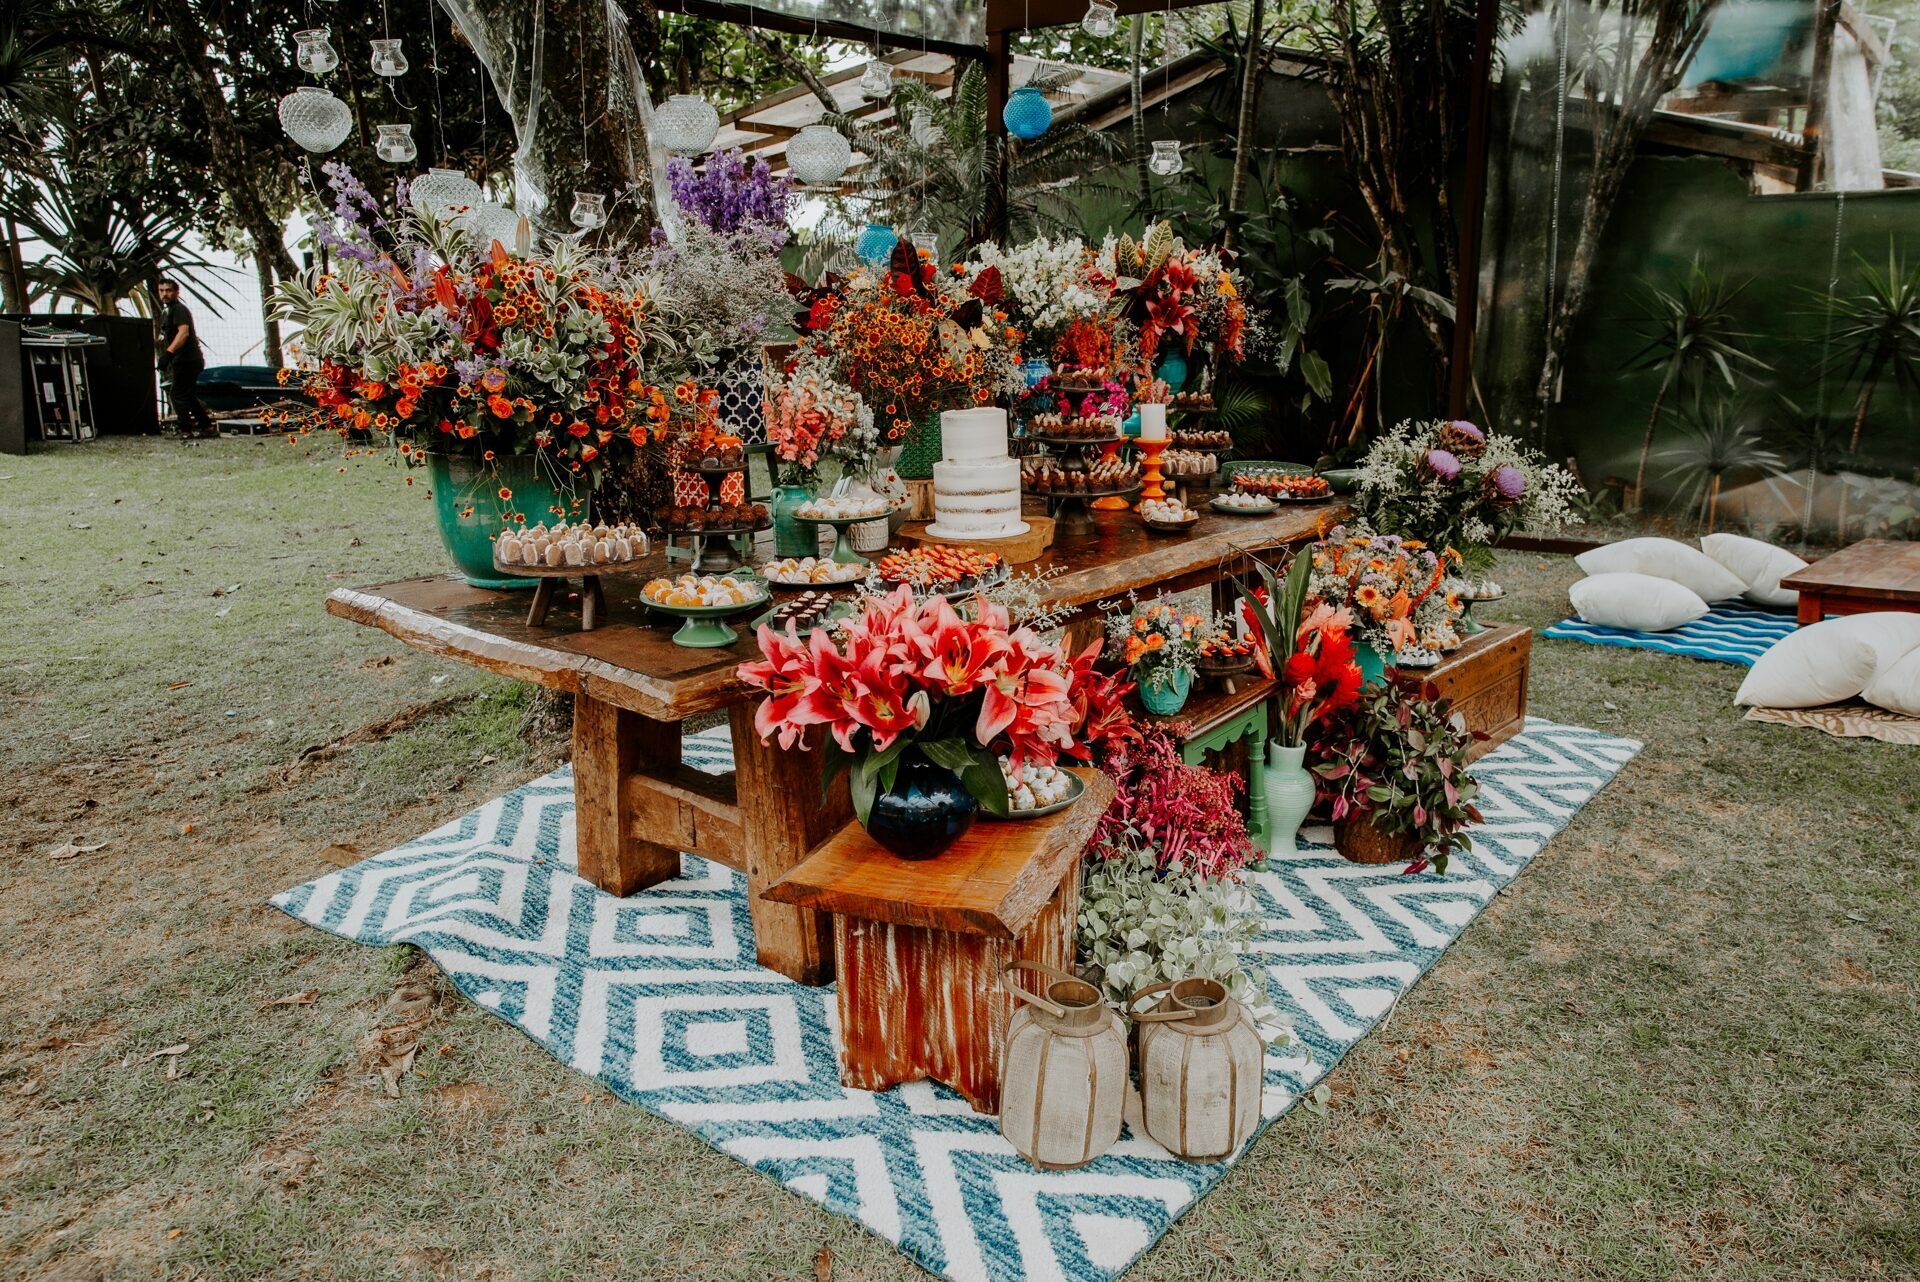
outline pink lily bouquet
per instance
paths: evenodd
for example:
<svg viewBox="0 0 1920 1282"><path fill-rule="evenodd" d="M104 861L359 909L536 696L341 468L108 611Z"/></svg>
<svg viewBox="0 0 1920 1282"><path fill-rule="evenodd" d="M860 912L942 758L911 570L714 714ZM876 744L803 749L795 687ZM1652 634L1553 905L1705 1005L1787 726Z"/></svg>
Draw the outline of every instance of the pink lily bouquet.
<svg viewBox="0 0 1920 1282"><path fill-rule="evenodd" d="M1084 760L1091 756L1082 736L1101 678L1092 668L1099 644L1072 658L1026 626L1014 627L1005 608L984 598L975 599L969 619L942 596L918 602L904 585L889 596L866 598L861 611L832 630L816 628L804 639L791 624L784 634L763 625L756 636L763 658L738 667L740 680L766 693L755 711L755 727L764 742L777 735L781 749L803 748L808 727L826 726L827 780L847 768L855 812L865 826L877 798L892 791L903 762L912 753L952 772L975 802L997 816L1009 813L1009 796L999 758L1006 755L1015 771L1028 761L1052 765L1062 754Z"/></svg>

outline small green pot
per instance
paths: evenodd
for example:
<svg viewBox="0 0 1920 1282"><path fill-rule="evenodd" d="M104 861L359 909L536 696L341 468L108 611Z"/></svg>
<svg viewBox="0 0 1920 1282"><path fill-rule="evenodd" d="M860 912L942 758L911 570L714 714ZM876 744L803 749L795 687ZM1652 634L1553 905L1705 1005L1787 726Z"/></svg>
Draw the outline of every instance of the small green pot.
<svg viewBox="0 0 1920 1282"><path fill-rule="evenodd" d="M1363 685L1377 685L1384 682L1386 667L1383 657L1374 646L1363 640L1355 640L1355 660L1361 672Z"/></svg>
<svg viewBox="0 0 1920 1282"><path fill-rule="evenodd" d="M775 493L772 505L775 555L781 557L819 556L819 544L816 526L798 520L794 515L794 509L806 502L810 495L806 486L796 484L780 485Z"/></svg>
<svg viewBox="0 0 1920 1282"><path fill-rule="evenodd" d="M504 456L489 463L466 456L428 453L427 467L439 533L447 552L470 585L493 589L532 588L538 580L503 576L493 566L493 546L499 534L510 525L530 525L562 519L553 509L567 511L569 520L584 518L586 505L569 490L559 488L547 468L533 455ZM501 500L498 491L505 488L512 498Z"/></svg>
<svg viewBox="0 0 1920 1282"><path fill-rule="evenodd" d="M1191 687L1192 674L1190 670L1180 669L1165 683L1152 683L1143 674L1138 683L1138 692L1143 706L1149 713L1159 716L1171 716L1181 711L1188 699Z"/></svg>

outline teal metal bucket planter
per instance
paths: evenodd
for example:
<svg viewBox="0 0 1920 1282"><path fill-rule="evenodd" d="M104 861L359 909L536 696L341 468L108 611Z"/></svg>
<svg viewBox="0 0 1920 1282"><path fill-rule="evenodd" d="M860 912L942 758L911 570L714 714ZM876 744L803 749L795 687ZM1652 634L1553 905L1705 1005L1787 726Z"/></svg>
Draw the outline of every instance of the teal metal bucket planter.
<svg viewBox="0 0 1920 1282"><path fill-rule="evenodd" d="M1143 707L1151 714L1159 716L1171 716L1181 711L1187 701L1190 692L1193 673L1189 670L1180 670L1164 683L1153 683L1143 674L1138 681L1138 691Z"/></svg>
<svg viewBox="0 0 1920 1282"><path fill-rule="evenodd" d="M506 456L487 464L461 455L427 454L427 466L439 533L447 552L470 585L498 589L532 588L538 583L535 579L504 576L494 568L493 547L498 535L510 524L530 525L562 519L554 508L573 513L574 493L560 490L531 455ZM501 500L498 491L505 488L512 498ZM585 502L579 502L580 511L566 519L585 514ZM523 515L525 521L511 521L513 514Z"/></svg>

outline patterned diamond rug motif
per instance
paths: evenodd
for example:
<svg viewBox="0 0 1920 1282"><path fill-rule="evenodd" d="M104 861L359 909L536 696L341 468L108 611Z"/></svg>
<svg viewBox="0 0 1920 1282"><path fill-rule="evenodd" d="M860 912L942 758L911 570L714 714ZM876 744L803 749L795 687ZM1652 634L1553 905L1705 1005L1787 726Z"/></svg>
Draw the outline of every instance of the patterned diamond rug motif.
<svg viewBox="0 0 1920 1282"><path fill-rule="evenodd" d="M800 986L755 964L742 877L715 863L685 855L681 878L623 900L604 895L575 876L571 776L563 767L400 847L273 897L295 919L369 945L413 944L425 950L469 998L532 1035L559 1060L827 1208L855 1219L934 1272L958 1282L1064 1279L1104 1282L1125 1270L1237 1162L1193 1164L1174 1159L1133 1124L1111 1152L1076 1172L1037 1172L1015 1155L994 1126L946 1088L921 1081L875 1095L839 1084L833 989ZM1323 844L1248 878L1263 908L1263 927L1252 951L1294 1027L1295 1041L1268 1054L1262 1117L1277 1119L1380 1019L1488 902L1640 750L1638 742L1530 718L1525 733L1477 762L1486 822L1445 878L1350 865ZM712 772L731 768L724 728L686 741L687 764Z"/></svg>

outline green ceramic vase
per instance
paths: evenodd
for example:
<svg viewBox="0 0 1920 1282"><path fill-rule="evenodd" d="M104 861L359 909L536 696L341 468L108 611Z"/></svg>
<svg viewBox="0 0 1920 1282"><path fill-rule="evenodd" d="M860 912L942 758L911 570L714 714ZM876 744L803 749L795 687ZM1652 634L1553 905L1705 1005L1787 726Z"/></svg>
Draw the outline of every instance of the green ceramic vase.
<svg viewBox="0 0 1920 1282"><path fill-rule="evenodd" d="M1170 679L1162 683L1150 682L1143 673L1138 680L1138 691L1142 704L1149 713L1160 716L1170 716L1179 712L1184 706L1189 696L1193 673L1185 669L1175 672Z"/></svg>
<svg viewBox="0 0 1920 1282"><path fill-rule="evenodd" d="M1263 781L1268 825L1267 851L1271 855L1296 854L1298 829L1311 809L1316 795L1315 777L1303 765L1305 745L1288 746L1272 739L1267 745L1268 761Z"/></svg>
<svg viewBox="0 0 1920 1282"><path fill-rule="evenodd" d="M487 463L463 455L429 454L427 466L440 537L449 555L470 585L494 589L535 587L536 580L503 576L493 568L493 543L515 514L524 515L526 525L558 520L557 508L570 513L568 520L585 516L585 499L559 487L533 455L506 456ZM510 491L510 499L499 498L501 488ZM571 512L577 500L579 512Z"/></svg>
<svg viewBox="0 0 1920 1282"><path fill-rule="evenodd" d="M788 484L777 487L772 505L775 555L782 557L819 556L818 527L797 520L793 511L810 497L806 485Z"/></svg>

